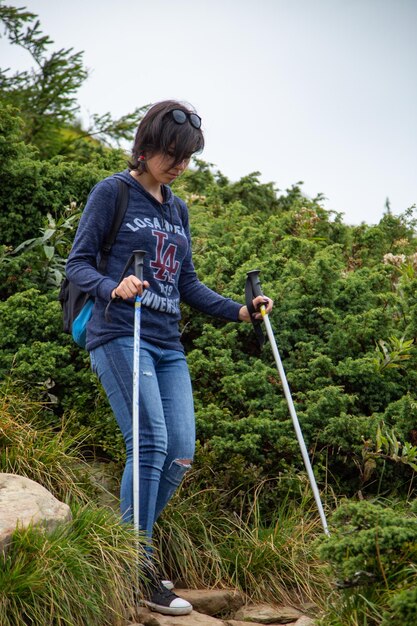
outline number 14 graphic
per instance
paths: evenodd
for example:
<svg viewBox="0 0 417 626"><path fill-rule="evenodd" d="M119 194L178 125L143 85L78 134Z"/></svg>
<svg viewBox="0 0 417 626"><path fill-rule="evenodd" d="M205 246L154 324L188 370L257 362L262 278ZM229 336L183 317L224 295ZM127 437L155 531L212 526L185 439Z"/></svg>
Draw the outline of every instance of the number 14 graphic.
<svg viewBox="0 0 417 626"><path fill-rule="evenodd" d="M172 243L168 244L164 250L164 244L165 240L168 236L168 234L164 232L153 230L152 233L157 239L156 248L156 258L149 263L152 269L156 270L154 275L157 280L172 282L174 282L174 277L178 270L180 265L180 263L175 259L177 250L177 246Z"/></svg>

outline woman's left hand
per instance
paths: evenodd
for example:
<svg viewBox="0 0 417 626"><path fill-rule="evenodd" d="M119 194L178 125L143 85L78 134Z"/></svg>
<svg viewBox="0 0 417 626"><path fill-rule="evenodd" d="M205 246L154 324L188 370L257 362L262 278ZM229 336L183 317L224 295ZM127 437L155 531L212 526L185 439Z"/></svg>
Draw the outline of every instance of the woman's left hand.
<svg viewBox="0 0 417 626"><path fill-rule="evenodd" d="M256 311L258 311L262 304L265 306L266 313L268 314L272 311L273 305L273 300L265 296L261 295L253 299L252 303ZM239 320L245 322L250 322L251 318L248 310L246 306L242 306L239 312ZM263 315L259 312L257 312L252 316L256 319L261 319Z"/></svg>

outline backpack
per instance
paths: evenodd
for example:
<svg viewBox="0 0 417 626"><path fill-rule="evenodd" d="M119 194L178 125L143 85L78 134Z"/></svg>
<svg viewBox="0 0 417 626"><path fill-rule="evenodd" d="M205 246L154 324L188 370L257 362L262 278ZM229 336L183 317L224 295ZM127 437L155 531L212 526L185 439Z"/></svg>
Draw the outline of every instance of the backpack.
<svg viewBox="0 0 417 626"><path fill-rule="evenodd" d="M58 298L62 306L63 324L63 328L64 332L71 334L74 340L80 347L85 348L86 334L86 327L88 322L91 317L94 303L94 297L82 291L66 277L62 281ZM127 207L129 195L128 185L123 181L117 178L118 188L118 192L116 204L116 210L111 228L104 242L100 252L100 260L97 268L100 273L104 273L106 268L109 255L113 244L122 222Z"/></svg>

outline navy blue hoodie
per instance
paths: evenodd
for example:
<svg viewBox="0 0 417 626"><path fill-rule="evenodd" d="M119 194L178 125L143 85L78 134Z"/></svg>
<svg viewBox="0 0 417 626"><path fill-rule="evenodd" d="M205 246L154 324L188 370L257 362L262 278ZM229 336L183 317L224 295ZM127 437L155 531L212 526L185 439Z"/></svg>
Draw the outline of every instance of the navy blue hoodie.
<svg viewBox="0 0 417 626"><path fill-rule="evenodd" d="M163 348L182 350L178 323L180 319L180 300L205 313L228 320L237 321L241 304L217 294L198 280L192 260L188 213L185 203L173 194L169 186L164 186L164 203L160 203L139 184L127 170L100 181L92 190L82 215L66 267L67 277L84 291L96 297L92 317L88 324L86 348L90 350L114 338L134 334L134 308L131 301L115 300L110 307L110 321L105 320L104 313L113 289L117 286L126 263L134 250L145 250L144 269L144 279L149 282L150 287L144 291L142 299L141 337ZM116 177L126 181L129 187L129 201L125 215L109 256L105 275L100 274L96 269L104 239L110 230L115 212L118 189ZM127 273L134 272L132 266Z"/></svg>

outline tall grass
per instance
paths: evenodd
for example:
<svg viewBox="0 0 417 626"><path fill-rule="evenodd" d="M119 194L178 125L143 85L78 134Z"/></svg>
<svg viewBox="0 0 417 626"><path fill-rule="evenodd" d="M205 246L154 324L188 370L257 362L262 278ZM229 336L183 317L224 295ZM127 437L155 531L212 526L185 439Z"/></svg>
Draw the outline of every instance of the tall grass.
<svg viewBox="0 0 417 626"><path fill-rule="evenodd" d="M222 511L222 494L211 490L203 490L186 498L176 497L166 512L159 528L159 546L165 566L174 578L187 586L233 587L241 591L251 600L302 605L306 603L323 604L331 589L330 581L321 562L315 553L314 540L323 531L306 485L300 481L301 499L296 502L289 498L280 502L273 521L265 525L259 513L259 501L262 485L245 496L253 500L249 513L244 518L239 510L229 514Z"/></svg>
<svg viewBox="0 0 417 626"><path fill-rule="evenodd" d="M0 471L4 473L14 473L30 478L43 486L59 499L67 502L71 498L87 504L100 487L93 481L87 464L83 460L79 450L88 442L89 434L87 430L81 430L75 435L70 435L61 423L55 424L53 414L46 405L32 400L16 389L6 384L0 386ZM45 426L49 419L51 426Z"/></svg>
<svg viewBox="0 0 417 626"><path fill-rule="evenodd" d="M73 520L58 527L50 534L37 527L15 530L12 543L6 556L0 554L0 625L5 626L31 625L38 626L118 626L126 623L128 607L134 606L134 587L137 581L136 576L138 560L137 534L132 527L121 523L118 517L109 510L78 505L72 506Z"/></svg>
<svg viewBox="0 0 417 626"><path fill-rule="evenodd" d="M131 525L122 524L118 514L97 504L102 498L104 488L94 481L88 465L79 454L88 434L85 430L77 436L70 436L65 429L44 426L46 406L35 402L3 385L0 389L0 471L23 475L41 484L58 498L69 503L73 516L72 521L60 525L50 533L39 527L17 528L6 554L0 554L0 626L32 625L37 626L116 626L126 623L126 610L134 604L134 588L140 592L140 579L144 561L144 544Z"/></svg>
<svg viewBox="0 0 417 626"><path fill-rule="evenodd" d="M0 385L0 471L24 475L43 485L57 497L70 503L74 519L48 534L40 528L17 529L7 556L0 557L0 626L32 625L37 626L114 626L125 623L127 607L134 605L133 589L144 562L144 551L133 528L120 522L119 515L97 504L104 499L99 483L93 481L91 467L80 457L80 450L89 437L86 431L74 436L68 434L62 424L45 426L47 407ZM244 489L226 493L219 490L198 488L198 479L191 476L165 511L156 533L156 546L167 574L182 585L195 588L226 587L240 590L248 600L301 606L312 603L323 617L321 623L327 626L375 626L386 612L389 601L362 589L354 589L342 596L334 583L334 575L323 558L318 557L323 530L307 478L302 474L279 479L279 490L265 482L248 491ZM276 505L275 514L269 513L272 492L287 493ZM397 613L402 615L409 604L408 597L396 596ZM268 519L261 514L268 501ZM337 498L330 503L337 508Z"/></svg>

